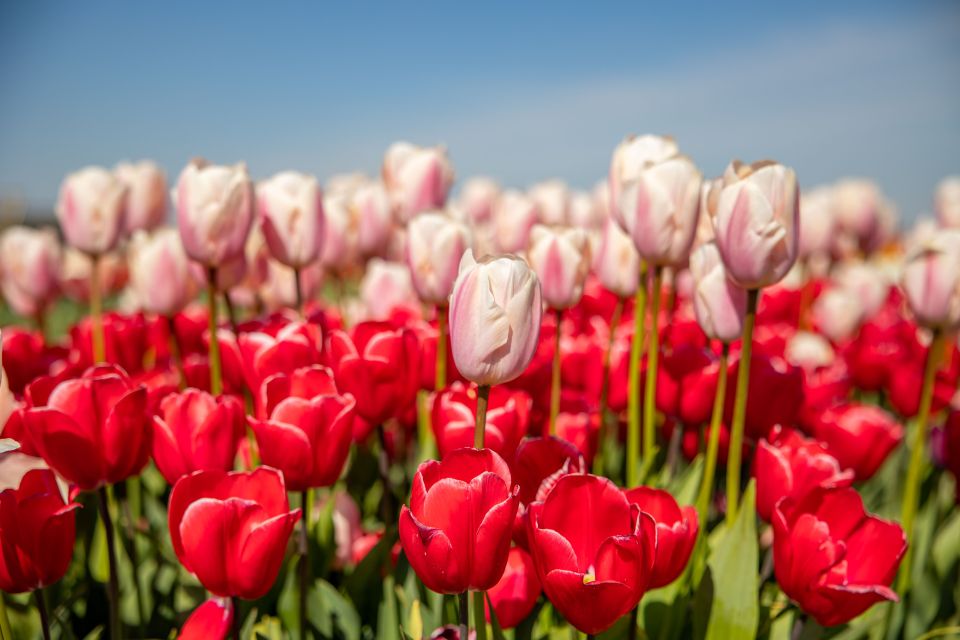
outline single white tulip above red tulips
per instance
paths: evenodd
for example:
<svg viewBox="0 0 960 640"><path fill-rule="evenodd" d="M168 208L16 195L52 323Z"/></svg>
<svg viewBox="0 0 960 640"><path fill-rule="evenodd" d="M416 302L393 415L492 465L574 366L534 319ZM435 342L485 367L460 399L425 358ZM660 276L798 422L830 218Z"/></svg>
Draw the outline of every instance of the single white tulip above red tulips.
<svg viewBox="0 0 960 640"><path fill-rule="evenodd" d="M130 284L139 305L143 310L165 316L171 316L185 308L196 296L198 283L193 274L177 230L173 228L162 228L149 233L142 230L133 236L128 253L128 261L130 273Z"/></svg>
<svg viewBox="0 0 960 640"><path fill-rule="evenodd" d="M585 230L566 227L551 227L544 225L537 225L532 228L530 247L527 254L529 263L538 277L544 302L552 309L566 309L578 303L583 293L583 286L590 269L590 255L588 238Z"/></svg>
<svg viewBox="0 0 960 640"><path fill-rule="evenodd" d="M119 163L115 169L115 174L127 188L127 194L125 216L125 233L131 234L139 230L151 230L163 224L167 213L167 201L168 187L165 173L156 163L147 160L136 163Z"/></svg>
<svg viewBox="0 0 960 640"><path fill-rule="evenodd" d="M731 280L727 275L726 268L716 244L711 242L700 246L691 254L689 268L694 280L693 304L698 323L708 337L730 343L741 335L747 302L746 291Z"/></svg>
<svg viewBox="0 0 960 640"><path fill-rule="evenodd" d="M56 214L67 244L89 255L101 255L115 248L123 231L127 192L127 187L114 173L104 168L91 166L66 176L61 186L56 208Z"/></svg>
<svg viewBox="0 0 960 640"><path fill-rule="evenodd" d="M261 229L272 257L285 265L298 270L318 260L323 243L324 225L323 195L317 179L313 176L291 171L285 171L259 183L256 190L258 211Z"/></svg>
<svg viewBox="0 0 960 640"><path fill-rule="evenodd" d="M637 178L643 170L654 164L662 162L680 154L677 143L670 137L647 134L638 136L632 135L624 139L615 149L612 155L608 178L609 190L609 202L613 216L623 225L619 208L620 198L624 184Z"/></svg>
<svg viewBox="0 0 960 640"><path fill-rule="evenodd" d="M59 292L59 281L61 257L61 248L55 232L51 228L35 229L23 226L14 226L6 229L0 236L0 282L4 296L12 308L21 316L31 317L45 309L55 298Z"/></svg>
<svg viewBox="0 0 960 640"><path fill-rule="evenodd" d="M396 217L401 222L405 222L418 213L443 207L454 178L453 168L444 147L420 147L407 142L397 142L390 146L385 153L382 168L382 176L391 200Z"/></svg>
<svg viewBox="0 0 960 640"><path fill-rule="evenodd" d="M458 273L461 258L470 245L470 234L466 226L441 212L423 212L412 219L407 228L407 236L405 258L410 271L413 285L422 301L431 304L445 304L451 292Z"/></svg>

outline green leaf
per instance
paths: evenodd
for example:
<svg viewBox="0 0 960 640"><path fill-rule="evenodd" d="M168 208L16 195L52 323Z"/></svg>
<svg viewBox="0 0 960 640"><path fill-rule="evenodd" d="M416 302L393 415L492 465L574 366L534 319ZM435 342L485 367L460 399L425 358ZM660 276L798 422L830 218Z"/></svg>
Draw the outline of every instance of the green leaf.
<svg viewBox="0 0 960 640"><path fill-rule="evenodd" d="M934 540L932 548L932 555L933 565L939 577L944 578L948 576L951 570L960 557L960 510L955 510L941 527Z"/></svg>
<svg viewBox="0 0 960 640"><path fill-rule="evenodd" d="M708 565L713 589L706 632L706 639L728 640L752 639L756 636L759 618L759 594L758 553L755 506L755 484L752 479L744 495L739 511L734 522L711 547Z"/></svg>
<svg viewBox="0 0 960 640"><path fill-rule="evenodd" d="M685 505L694 504L699 490L702 479L704 463L702 455L697 455L693 462L684 469L668 486L670 492L675 498L680 505Z"/></svg>
<svg viewBox="0 0 960 640"><path fill-rule="evenodd" d="M492 602L487 592L481 592L486 601L490 614L490 623L492 631L493 640L506 640L504 634L503 630L500 625Z"/></svg>

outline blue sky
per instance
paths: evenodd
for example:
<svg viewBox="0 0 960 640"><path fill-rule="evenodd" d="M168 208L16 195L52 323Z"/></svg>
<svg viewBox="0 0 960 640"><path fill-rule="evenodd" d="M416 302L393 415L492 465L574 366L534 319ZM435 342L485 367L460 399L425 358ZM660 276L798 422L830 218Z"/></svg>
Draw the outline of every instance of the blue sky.
<svg viewBox="0 0 960 640"><path fill-rule="evenodd" d="M796 168L802 185L810 186L848 174L876 178L900 206L905 219L928 209L933 186L943 175L960 172L960 5L955 2L897 2L711 3L487 3L474 7L438 2L349 4L226 2L91 2L4 2L0 10L0 195L21 195L36 209L50 208L63 174L87 164L112 165L121 159L155 158L173 178L189 157L201 155L218 162L246 160L256 176L292 167L326 176L348 170L377 171L383 149L394 139L447 144L460 177L484 173L516 187L555 176L586 188L606 173L611 150L626 133L670 133L709 176L719 173L730 158L773 157Z"/></svg>

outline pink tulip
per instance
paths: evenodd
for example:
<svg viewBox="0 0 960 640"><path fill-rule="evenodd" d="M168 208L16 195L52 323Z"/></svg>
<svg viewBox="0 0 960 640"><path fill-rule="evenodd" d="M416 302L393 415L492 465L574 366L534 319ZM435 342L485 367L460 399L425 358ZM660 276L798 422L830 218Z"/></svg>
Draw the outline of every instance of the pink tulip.
<svg viewBox="0 0 960 640"><path fill-rule="evenodd" d="M324 229L324 216L322 196L319 184L315 177L291 171L280 173L258 184L257 195L258 212L262 231L271 255L279 262L292 268L301 269L318 259L322 248Z"/></svg>
<svg viewBox="0 0 960 640"><path fill-rule="evenodd" d="M609 199L612 215L624 227L619 209L620 197L625 183L634 180L647 168L653 164L661 163L679 154L678 146L672 138L653 135L644 135L640 136L629 136L618 145L613 152L609 174Z"/></svg>
<svg viewBox="0 0 960 640"><path fill-rule="evenodd" d="M177 230L173 228L164 228L155 231L151 234L142 231L134 235L130 247L128 262L130 273L130 285L140 307L146 311L165 316L171 316L182 310L194 298L197 291L197 282L192 273Z"/></svg>
<svg viewBox="0 0 960 640"><path fill-rule="evenodd" d="M788 363L808 371L813 371L819 368L831 365L835 360L835 353L828 340L818 333L799 331L791 337L787 343L784 356Z"/></svg>
<svg viewBox="0 0 960 640"><path fill-rule="evenodd" d="M937 186L934 201L934 209L940 225L944 227L960 227L960 176L950 176L942 180Z"/></svg>
<svg viewBox="0 0 960 640"><path fill-rule="evenodd" d="M454 176L452 166L443 147L421 147L405 142L398 142L390 146L385 153L382 170L383 180L392 201L394 212L400 222L405 222L418 213L443 207Z"/></svg>
<svg viewBox="0 0 960 640"><path fill-rule="evenodd" d="M493 385L515 379L524 371L534 355L538 343L542 314L540 285L535 274L522 259L511 257L485 257L478 262L474 259L472 251L467 251L461 261L459 273L451 296L449 322L453 358L457 368L464 377L480 385Z"/></svg>
<svg viewBox="0 0 960 640"><path fill-rule="evenodd" d="M960 230L947 229L927 238L925 242L913 248L904 269L902 286L909 306L920 324L930 328L951 328L960 324Z"/></svg>
<svg viewBox="0 0 960 640"><path fill-rule="evenodd" d="M690 257L690 270L695 282L693 302L697 321L708 337L729 343L740 336L746 309L746 291L728 278L719 250L714 242L700 246Z"/></svg>
<svg viewBox="0 0 960 640"><path fill-rule="evenodd" d="M357 231L350 205L351 192L343 189L332 190L328 189L324 196L325 230L323 244L320 254L322 264L327 268L337 272L341 272L347 269L354 261L358 253L357 242Z"/></svg>
<svg viewBox="0 0 960 640"><path fill-rule="evenodd" d="M640 258L631 238L624 232L614 220L608 218L603 227L603 231L597 251L594 257L594 270L603 287L623 298L633 296L637 291L639 279L639 264Z"/></svg>
<svg viewBox="0 0 960 640"><path fill-rule="evenodd" d="M385 256L394 231L390 200L383 184L379 181L370 181L359 186L351 192L349 208L352 222L356 231L356 243L359 251L364 257Z"/></svg>
<svg viewBox="0 0 960 640"><path fill-rule="evenodd" d="M536 203L540 214L539 222L545 225L565 225L569 223L570 205L570 193L566 184L559 180L550 180L532 186L528 192L529 197Z"/></svg>
<svg viewBox="0 0 960 640"><path fill-rule="evenodd" d="M500 186L490 178L482 177L474 177L465 182L457 202L459 208L465 212L468 221L472 224L484 224L491 219L496 201L500 195Z"/></svg>
<svg viewBox="0 0 960 640"><path fill-rule="evenodd" d="M77 249L66 247L62 253L62 259L60 263L60 285L65 295L77 301L87 302L90 294L90 285L92 269L92 261L89 256ZM111 252L100 256L98 268L100 284L103 295L111 295L118 292L126 282L127 276L127 263L117 252Z"/></svg>
<svg viewBox="0 0 960 640"><path fill-rule="evenodd" d="M859 251L868 253L880 248L888 238L891 231L890 226L894 214L891 206L875 183L869 180L853 178L839 181L832 189L832 209L838 230L835 241L837 252L843 254Z"/></svg>
<svg viewBox="0 0 960 640"><path fill-rule="evenodd" d="M296 281L293 269L274 260L268 260L267 265L266 276L258 288L259 295L266 308L272 311L296 307L297 302ZM323 283L324 275L322 266L318 263L313 263L301 270L300 279L301 293L305 302L314 299Z"/></svg>
<svg viewBox="0 0 960 640"><path fill-rule="evenodd" d="M832 188L824 186L802 193L801 200L801 211L799 233L799 256L805 259L818 256L829 256L834 237L835 220L832 210Z"/></svg>
<svg viewBox="0 0 960 640"><path fill-rule="evenodd" d="M761 288L778 282L787 274L797 258L798 242L799 191L794 170L772 161L761 161L748 166L735 160L728 167L724 175L724 185L719 195L713 220L718 246L729 276L742 287L749 289Z"/></svg>
<svg viewBox="0 0 960 640"><path fill-rule="evenodd" d="M420 213L408 225L405 257L412 279L413 285L422 301L431 304L445 304L452 290L457 276L460 260L470 245L470 234L465 225L455 221L439 212Z"/></svg>
<svg viewBox="0 0 960 640"><path fill-rule="evenodd" d="M167 181L163 170L151 161L147 160L137 163L120 163L114 170L116 176L127 188L127 195L125 222L125 233L131 234L139 230L149 231L164 223L167 212Z"/></svg>
<svg viewBox="0 0 960 640"><path fill-rule="evenodd" d="M89 255L98 255L108 252L117 245L124 225L124 213L126 204L127 188L112 172L100 167L87 167L66 177L62 183L56 208L56 214L67 244Z"/></svg>
<svg viewBox="0 0 960 640"><path fill-rule="evenodd" d="M493 241L495 246L500 253L518 253L523 251L528 245L531 229L537 221L539 216L539 208L535 201L526 195L514 190L510 190L503 193L499 199L494 210L493 225Z"/></svg>
<svg viewBox="0 0 960 640"><path fill-rule="evenodd" d="M51 229L37 229L21 226L14 226L6 229L0 237L0 279L3 294L10 306L21 316L31 317L46 308L55 298L59 290L59 276L61 257L61 249L55 232Z"/></svg>
<svg viewBox="0 0 960 640"><path fill-rule="evenodd" d="M528 253L528 261L540 282L542 296L547 305L554 309L566 309L578 303L583 294L583 286L589 271L589 247L586 233L580 229L535 225L531 233L531 243Z"/></svg>
<svg viewBox="0 0 960 640"><path fill-rule="evenodd" d="M853 336L865 317L862 309L857 299L841 288L835 287L826 291L819 296L814 304L812 311L815 326L822 334L835 343L841 342Z"/></svg>
<svg viewBox="0 0 960 640"><path fill-rule="evenodd" d="M592 194L578 190L571 195L569 213L568 217L570 226L582 228L589 230L598 230L602 229L607 218L606 207L600 207Z"/></svg>
<svg viewBox="0 0 960 640"><path fill-rule="evenodd" d="M419 306L408 267L402 263L389 262L376 258L371 260L360 284L360 298L366 308L366 320L388 320L394 310L400 308L415 309Z"/></svg>
<svg viewBox="0 0 960 640"><path fill-rule="evenodd" d="M177 220L184 248L190 258L208 267L220 267L243 253L253 218L253 188L244 163L231 166L210 165L201 160L193 160L182 171L177 182L176 199Z"/></svg>

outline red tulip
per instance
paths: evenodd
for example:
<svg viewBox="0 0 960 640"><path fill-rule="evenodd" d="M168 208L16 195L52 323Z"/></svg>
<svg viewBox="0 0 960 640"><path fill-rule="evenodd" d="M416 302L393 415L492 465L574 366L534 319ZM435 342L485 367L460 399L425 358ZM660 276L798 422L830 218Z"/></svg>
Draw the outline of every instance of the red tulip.
<svg viewBox="0 0 960 640"><path fill-rule="evenodd" d="M654 520L631 505L622 491L606 478L590 475L568 475L561 478L543 501L530 505L529 534L534 561L546 595L568 622L583 633L596 634L607 629L618 619L636 606L649 585L655 560L657 534Z"/></svg>
<svg viewBox="0 0 960 640"><path fill-rule="evenodd" d="M134 386L130 379L121 369L111 366L97 366L86 371L81 378L64 381L53 390L45 406L30 409L25 416L35 444L40 454L57 473L83 490L91 490L108 483L116 483L139 473L148 461L151 442L151 425L146 412L147 390L142 386Z"/></svg>
<svg viewBox="0 0 960 640"><path fill-rule="evenodd" d="M342 473L351 445L355 402L352 395L321 395L309 400L295 397L287 398L275 406L268 420L248 419L256 437L262 462L282 471L288 488L293 491L304 491L310 488L332 486Z"/></svg>
<svg viewBox="0 0 960 640"><path fill-rule="evenodd" d="M746 434L751 437L758 440L764 437L776 424L794 424L797 420L803 399L803 380L801 370L776 357L772 358L754 354L751 360L750 374L745 423ZM730 425L732 418L736 389L736 384L728 384L725 405L725 422ZM728 380L736 381L740 362L738 356L731 364L728 371Z"/></svg>
<svg viewBox="0 0 960 640"><path fill-rule="evenodd" d="M771 435L770 441L761 440L758 444L754 461L754 475L757 479L756 507L761 519L770 522L774 507L781 498L788 497L799 500L816 488L848 487L853 481L855 475L851 469L842 470L839 462L820 443L802 436L796 431L777 427Z"/></svg>
<svg viewBox="0 0 960 640"><path fill-rule="evenodd" d="M477 401L476 387L457 382L437 394L434 398L431 421L441 458L454 449L472 446L473 442ZM501 386L491 388L487 410L484 446L496 452L507 461L512 460L518 444L528 430L531 401L528 395L521 391L513 391Z"/></svg>
<svg viewBox="0 0 960 640"><path fill-rule="evenodd" d="M159 414L153 419L153 457L159 470L171 485L181 477L194 471L205 470L229 471L233 468L239 442L245 434L244 409L238 400L229 396L215 397L206 392L195 389L187 389L180 393L169 395L161 401Z"/></svg>
<svg viewBox="0 0 960 640"><path fill-rule="evenodd" d="M656 398L657 408L665 414L679 418L685 424L699 425L709 421L714 399L719 371L719 362L712 352L702 347L688 344L681 344L663 354L662 364L659 369Z"/></svg>
<svg viewBox="0 0 960 640"><path fill-rule="evenodd" d="M24 474L17 489L8 489L0 492L0 592L19 593L45 587L58 581L64 576L71 562L75 537L75 523L74 510L81 506L77 503L66 501L61 493L54 473L47 469L35 469Z"/></svg>
<svg viewBox="0 0 960 640"><path fill-rule="evenodd" d="M492 450L464 448L452 451L439 462L431 460L420 465L414 477L409 507L402 507L399 522L399 533L404 552L417 575L429 589L442 593L454 594L469 590L487 590L494 586L502 576L507 559L514 520L518 505L517 488L512 484L509 468L502 458Z"/></svg>
<svg viewBox="0 0 960 640"><path fill-rule="evenodd" d="M277 578L285 553L289 536L300 514L300 508L290 511L284 482L281 473L269 467L260 467L251 472L198 471L183 477L174 485L169 502L168 521L172 544L177 557L186 569L195 575L204 587L215 595L253 600L265 595Z"/></svg>
<svg viewBox="0 0 960 640"><path fill-rule="evenodd" d="M340 331L333 331L329 344L331 361L338 387L341 391L353 394L357 401L356 413L374 427L399 414L414 402L419 385L419 352L416 334L410 329L394 329L389 323L365 322L355 326L352 331L352 338Z"/></svg>
<svg viewBox="0 0 960 640"><path fill-rule="evenodd" d="M297 369L290 373L277 373L265 379L260 387L259 409L261 417L265 418L269 416L280 402L288 398L300 398L308 400L320 395L331 395L337 393L332 371L326 367L318 365Z"/></svg>
<svg viewBox="0 0 960 640"><path fill-rule="evenodd" d="M920 371L914 372L901 364L908 359L916 343L916 328L904 319L894 310L886 308L862 326L856 339L844 347L842 353L847 362L854 384L861 389L869 391L884 388L895 374L921 375Z"/></svg>
<svg viewBox="0 0 960 640"><path fill-rule="evenodd" d="M853 488L818 488L799 500L787 498L778 503L773 514L775 575L782 591L823 626L833 626L845 623L864 612L875 603L885 600L896 601L898 596L889 588L907 546L904 533L899 525L865 513L860 495Z"/></svg>
<svg viewBox="0 0 960 640"><path fill-rule="evenodd" d="M179 640L225 640L230 633L233 626L234 613L231 601L227 599L211 598L196 608L183 625L177 638Z"/></svg>
<svg viewBox="0 0 960 640"><path fill-rule="evenodd" d="M841 468L852 468L858 481L864 481L872 477L889 455L903 439L904 434L903 427L887 412L877 407L850 403L826 409L820 416L813 428L813 435L826 444L827 451L837 459Z"/></svg>
<svg viewBox="0 0 960 640"><path fill-rule="evenodd" d="M696 542L698 531L698 518L696 510L692 505L680 507L676 501L667 491L646 487L638 487L624 491L629 502L639 507L642 512L651 516L656 523L656 555L649 582L649 588L658 588L668 585L678 578L687 565Z"/></svg>
<svg viewBox="0 0 960 640"><path fill-rule="evenodd" d="M264 330L242 332L238 338L225 331L219 332L218 337L223 357L224 371L231 383L231 388L241 388L245 386L255 392L267 378L277 373L290 373L300 368L320 364L322 339L320 326L301 322L290 322L281 326L275 335L268 333L269 327L260 327Z"/></svg>
<svg viewBox="0 0 960 640"><path fill-rule="evenodd" d="M507 629L515 627L531 613L541 592L541 586L532 557L528 552L518 547L510 548L506 565L503 575L498 583L487 591L499 624L502 628ZM485 603L486 619L490 622L490 603Z"/></svg>
<svg viewBox="0 0 960 640"><path fill-rule="evenodd" d="M5 327L3 331L2 350L3 376L9 386L10 391L19 396L31 382L40 376L48 375L54 362L68 358L68 350L57 347L46 347L42 334L14 327Z"/></svg>
<svg viewBox="0 0 960 640"><path fill-rule="evenodd" d="M132 375L142 372L144 368L144 356L148 349L148 326L142 314L125 315L115 312L105 313L102 319L104 335L105 361L119 366ZM90 318L86 317L71 328L70 332L72 356L78 368L83 369L97 364L92 351L92 327Z"/></svg>
<svg viewBox="0 0 960 640"><path fill-rule="evenodd" d="M519 497L521 504L527 505L537 500L543 500L559 478L569 473L585 473L585 465L578 449L566 440L554 437L525 438L517 448L512 467L514 481L519 487Z"/></svg>

